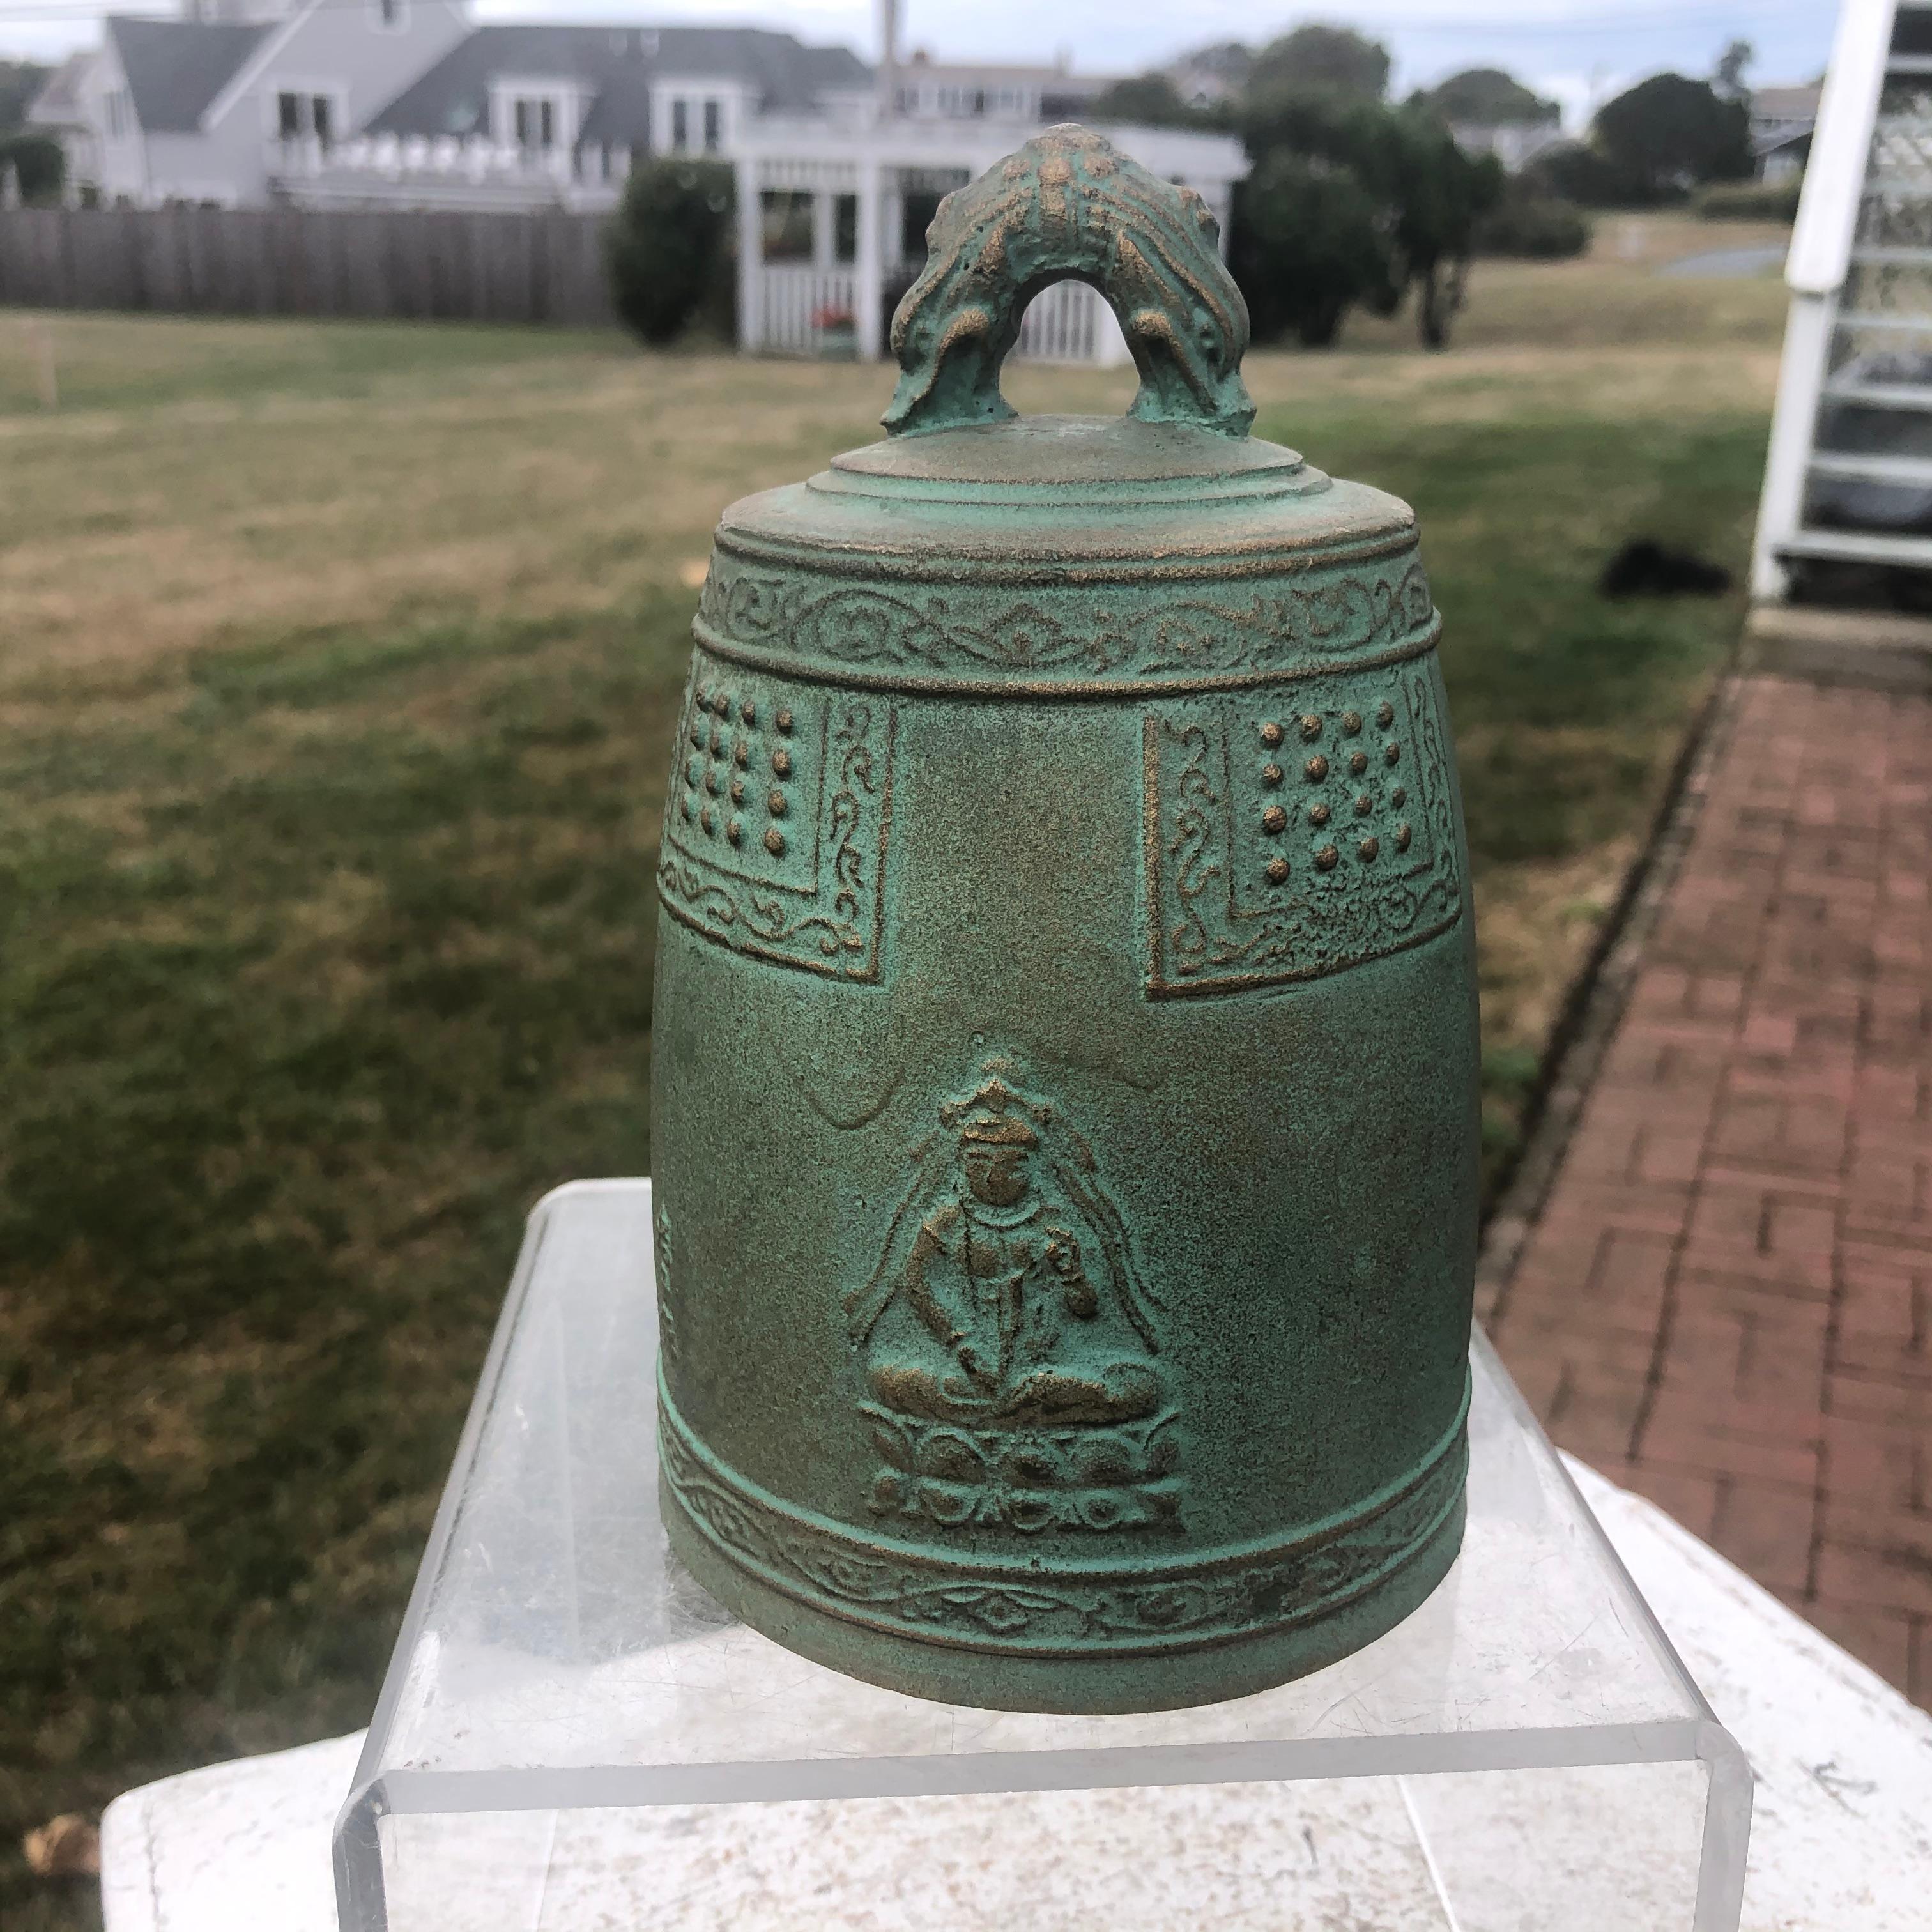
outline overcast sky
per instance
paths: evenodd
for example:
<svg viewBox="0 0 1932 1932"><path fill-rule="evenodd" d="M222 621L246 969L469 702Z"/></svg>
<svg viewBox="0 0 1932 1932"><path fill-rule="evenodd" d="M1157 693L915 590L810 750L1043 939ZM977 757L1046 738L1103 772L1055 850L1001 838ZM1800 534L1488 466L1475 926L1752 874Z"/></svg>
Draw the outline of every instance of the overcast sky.
<svg viewBox="0 0 1932 1932"><path fill-rule="evenodd" d="M1809 79L1823 67L1836 10L1831 0L1756 0L1754 4L1720 0L1368 0L1330 7L1274 6L1262 0L903 0L904 44L945 58L1046 61L1064 51L1084 71L1136 73L1205 42L1238 38L1255 44L1310 17L1343 21L1384 40L1396 55L1397 88L1428 82L1470 64L1501 65L1563 103L1573 121L1586 118L1590 104L1637 77L1665 68L1706 74L1729 40L1748 38L1759 51L1751 77L1760 84ZM871 58L877 47L874 0L687 0L660 8L644 0L475 0L478 20L621 20L660 24L697 20L784 26L812 40L845 42ZM96 38L99 17L83 0L0 0L0 54L48 58ZM148 0L120 0L108 10L160 14L176 10Z"/></svg>

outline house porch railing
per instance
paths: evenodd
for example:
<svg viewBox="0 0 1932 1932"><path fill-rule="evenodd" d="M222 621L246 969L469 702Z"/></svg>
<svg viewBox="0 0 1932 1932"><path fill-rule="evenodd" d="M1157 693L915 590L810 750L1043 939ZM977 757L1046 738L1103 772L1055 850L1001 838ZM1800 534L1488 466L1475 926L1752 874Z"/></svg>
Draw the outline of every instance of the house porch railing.
<svg viewBox="0 0 1932 1932"><path fill-rule="evenodd" d="M749 330L741 332L758 348L771 353L810 355L818 350L824 326L838 316L854 320L857 282L850 269L770 265L762 268L754 284L759 310Z"/></svg>

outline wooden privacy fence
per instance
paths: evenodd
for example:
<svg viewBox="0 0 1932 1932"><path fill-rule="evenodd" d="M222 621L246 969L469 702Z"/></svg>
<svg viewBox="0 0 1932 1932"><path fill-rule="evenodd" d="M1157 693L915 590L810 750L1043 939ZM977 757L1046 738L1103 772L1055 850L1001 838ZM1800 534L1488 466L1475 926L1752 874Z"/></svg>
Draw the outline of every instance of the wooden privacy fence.
<svg viewBox="0 0 1932 1932"><path fill-rule="evenodd" d="M178 206L155 209L0 209L0 304L110 310L444 320L601 327L615 322L602 263L603 217L554 212L516 213L213 208Z"/></svg>

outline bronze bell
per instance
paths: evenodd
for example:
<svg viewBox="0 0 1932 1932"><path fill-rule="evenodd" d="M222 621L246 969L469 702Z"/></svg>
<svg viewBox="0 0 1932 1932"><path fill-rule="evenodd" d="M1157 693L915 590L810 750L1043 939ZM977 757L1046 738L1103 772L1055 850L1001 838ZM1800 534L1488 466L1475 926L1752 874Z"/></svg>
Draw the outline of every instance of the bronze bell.
<svg viewBox="0 0 1932 1932"><path fill-rule="evenodd" d="M653 1106L664 1516L676 1552L725 1606L783 1644L865 1679L964 1704L1078 1712L1148 1709L1234 1696L1319 1668L1390 1629L1442 1580L1460 1544L1477 1187L1477 1018L1467 861L1430 599L1409 508L1247 434L1246 316L1206 208L1076 127L1052 129L940 207L926 268L892 324L902 374L881 442L728 509L718 528L671 770L662 854ZM1126 418L1014 417L998 380L1031 296L1070 276L1097 286L1120 318L1142 380Z"/></svg>

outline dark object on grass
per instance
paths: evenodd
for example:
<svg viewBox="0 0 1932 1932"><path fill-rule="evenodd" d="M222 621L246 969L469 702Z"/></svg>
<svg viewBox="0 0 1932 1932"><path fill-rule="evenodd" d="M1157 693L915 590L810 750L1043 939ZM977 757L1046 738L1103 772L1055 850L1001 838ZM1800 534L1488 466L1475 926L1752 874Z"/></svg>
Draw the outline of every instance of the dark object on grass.
<svg viewBox="0 0 1932 1932"><path fill-rule="evenodd" d="M1733 580L1730 571L1686 552L1670 550L1651 538L1632 538L1606 563L1598 584L1600 593L1607 598L1620 599L1636 596L1718 596L1730 590Z"/></svg>

